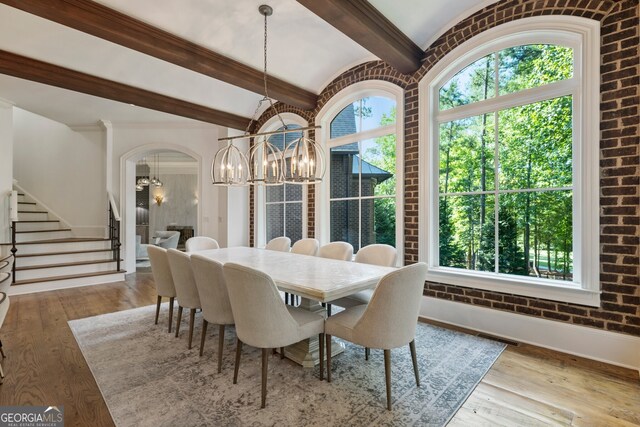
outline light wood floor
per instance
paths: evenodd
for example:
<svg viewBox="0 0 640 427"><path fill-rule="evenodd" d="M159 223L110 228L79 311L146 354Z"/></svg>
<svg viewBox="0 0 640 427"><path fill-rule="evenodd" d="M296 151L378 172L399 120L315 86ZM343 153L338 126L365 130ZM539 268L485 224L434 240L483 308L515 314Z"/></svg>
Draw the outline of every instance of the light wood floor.
<svg viewBox="0 0 640 427"><path fill-rule="evenodd" d="M91 373L68 326L67 321L156 303L155 290L149 273L130 276L125 282L13 297L0 335L7 357L3 362L7 379L0 387L0 405L65 405L65 426L114 426L109 413ZM508 347L450 423L451 426L527 426L550 425L600 426L640 426L640 383L638 373L526 345Z"/></svg>

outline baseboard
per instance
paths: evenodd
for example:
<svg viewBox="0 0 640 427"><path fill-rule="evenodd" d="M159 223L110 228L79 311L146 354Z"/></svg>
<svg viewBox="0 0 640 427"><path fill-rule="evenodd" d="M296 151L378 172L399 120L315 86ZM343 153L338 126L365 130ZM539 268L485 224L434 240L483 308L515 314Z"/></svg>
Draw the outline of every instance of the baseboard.
<svg viewBox="0 0 640 427"><path fill-rule="evenodd" d="M640 337L638 337L529 316L472 305L434 298L423 297L420 314L424 318L493 335L515 341L530 344L619 366L640 371Z"/></svg>

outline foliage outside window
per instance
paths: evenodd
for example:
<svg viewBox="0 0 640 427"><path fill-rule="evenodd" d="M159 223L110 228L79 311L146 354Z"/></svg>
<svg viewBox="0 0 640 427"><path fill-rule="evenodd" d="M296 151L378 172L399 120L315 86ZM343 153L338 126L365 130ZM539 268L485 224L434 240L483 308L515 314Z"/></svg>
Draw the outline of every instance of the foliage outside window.
<svg viewBox="0 0 640 427"><path fill-rule="evenodd" d="M265 202L266 242L276 237L285 236L290 238L293 243L303 237L303 186L294 184L283 184L285 185L271 186L265 186ZM285 134L275 134L270 136L269 141L283 151L288 144L302 136L301 132L293 132ZM300 125L289 124L287 128L292 129L300 128ZM281 126L278 130L282 130Z"/></svg>
<svg viewBox="0 0 640 427"><path fill-rule="evenodd" d="M439 164L438 179L438 266L443 267L572 282L574 273L574 205L575 201L574 162L574 94L570 88L563 93L550 84L571 79L574 74L574 50L569 47L547 44L527 44L508 48L489 54L465 67L439 88L436 117ZM509 97L509 106L504 108L503 97ZM534 103L531 89L536 89Z"/></svg>
<svg viewBox="0 0 640 427"><path fill-rule="evenodd" d="M389 98L374 96L363 98L348 105L333 118L330 125L329 157L330 183L329 197L330 209L330 241L346 241L352 244L356 252L362 247L375 243L382 243L396 246L396 108L395 101Z"/></svg>

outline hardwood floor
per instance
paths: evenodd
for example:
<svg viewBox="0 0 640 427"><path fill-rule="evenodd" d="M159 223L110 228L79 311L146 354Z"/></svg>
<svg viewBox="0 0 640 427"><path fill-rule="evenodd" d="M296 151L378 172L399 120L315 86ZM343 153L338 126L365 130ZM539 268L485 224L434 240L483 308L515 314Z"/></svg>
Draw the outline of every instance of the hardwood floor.
<svg viewBox="0 0 640 427"><path fill-rule="evenodd" d="M11 305L0 334L8 357L3 362L6 375L4 384L0 386L0 405L65 405L65 426L114 426L99 390L68 326L67 321L156 303L156 293L150 274L132 275L124 282L12 297ZM451 422L449 426L527 426L550 425L585 426L640 426L640 383L637 372L526 345L514 346L510 345L494 365Z"/></svg>

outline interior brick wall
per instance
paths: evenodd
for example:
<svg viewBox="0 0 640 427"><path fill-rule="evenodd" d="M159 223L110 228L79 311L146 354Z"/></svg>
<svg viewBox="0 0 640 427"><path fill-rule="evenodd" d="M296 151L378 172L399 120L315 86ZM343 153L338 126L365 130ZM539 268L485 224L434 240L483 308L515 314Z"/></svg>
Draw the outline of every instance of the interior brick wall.
<svg viewBox="0 0 640 427"><path fill-rule="evenodd" d="M305 111L282 104L275 104L278 111L296 113L313 125L317 112L339 91L357 82L374 79L392 82L405 90L405 107L404 207L405 211L404 242L405 263L409 264L418 261L418 119L418 83L430 69L450 51L475 35L501 24L526 17L546 15L568 15L584 17L601 22L600 189L600 258L601 306L596 308L464 287L427 282L424 291L425 296L444 299L558 321L640 336L640 241L639 92L639 0L502 0L479 11L455 25L435 41L426 51L426 59L420 69L411 75L404 75L379 60L359 65L340 75L321 92L317 107L312 111ZM310 187L308 229L311 238L315 225L313 188ZM258 130L273 114L267 110L255 125ZM253 219L254 208L251 196L250 213Z"/></svg>

